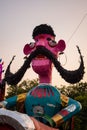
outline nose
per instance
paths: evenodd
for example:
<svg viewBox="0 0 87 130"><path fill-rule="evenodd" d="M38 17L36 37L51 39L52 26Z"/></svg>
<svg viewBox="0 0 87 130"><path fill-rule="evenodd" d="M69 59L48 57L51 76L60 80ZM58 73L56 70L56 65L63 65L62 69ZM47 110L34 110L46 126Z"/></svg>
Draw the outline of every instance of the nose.
<svg viewBox="0 0 87 130"><path fill-rule="evenodd" d="M44 40L40 40L36 42L36 47L41 46L45 46L45 41Z"/></svg>

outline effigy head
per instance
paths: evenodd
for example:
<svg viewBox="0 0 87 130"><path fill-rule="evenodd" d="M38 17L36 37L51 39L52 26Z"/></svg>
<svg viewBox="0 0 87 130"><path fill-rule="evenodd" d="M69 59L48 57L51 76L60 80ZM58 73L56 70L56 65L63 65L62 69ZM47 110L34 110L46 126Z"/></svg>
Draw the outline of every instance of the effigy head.
<svg viewBox="0 0 87 130"><path fill-rule="evenodd" d="M64 50L66 46L64 40L61 40L58 42L55 41L55 36L57 35L55 35L52 27L46 24L42 24L40 25L35 27L33 31L32 36L35 42L31 42L30 44L26 44L24 47L24 51L23 49L25 55L28 55L29 54L39 46L43 46L50 50L52 52L57 56L57 54L60 50L60 52Z"/></svg>
<svg viewBox="0 0 87 130"><path fill-rule="evenodd" d="M29 68L31 63L34 71L39 74L43 73L44 74L48 72L52 69L52 65L53 63L55 67L60 74L62 78L66 81L70 83L76 83L80 81L83 77L84 73L84 66L83 55L82 57L81 52L78 46L77 45L78 52L80 56L80 61L81 59L80 66L75 70L68 70L62 67L61 63L57 60L57 59L59 52L63 52L66 46L64 40L59 40L57 43L55 40L56 35L55 35L53 30L52 27L46 24L42 24L37 26L36 26L33 31L32 35L34 40L34 42L29 43L31 44L26 44L24 47L23 51L26 56L26 61L25 59L24 63L18 71L14 74L11 72L10 71L10 67L12 62L14 58L13 56L13 58L9 64L6 71L5 76L5 80L6 80L8 84L14 85L18 83L22 78L27 69Z"/></svg>
<svg viewBox="0 0 87 130"><path fill-rule="evenodd" d="M64 40L59 40L57 43L55 40L55 36L57 35L55 35L53 30L52 27L46 24L42 24L40 25L35 27L33 31L32 36L34 40L34 42L29 43L31 44L27 44L24 46L24 50L23 50L25 55L31 54L31 52L32 52L39 48L44 47L44 49L47 49L57 58L59 52L62 52L65 48L66 46ZM43 72L41 73L46 72L51 68L51 64L52 64L51 60L50 60L46 57L45 52L44 52L43 56L42 54L38 54L32 61L32 66L34 71L38 73Z"/></svg>

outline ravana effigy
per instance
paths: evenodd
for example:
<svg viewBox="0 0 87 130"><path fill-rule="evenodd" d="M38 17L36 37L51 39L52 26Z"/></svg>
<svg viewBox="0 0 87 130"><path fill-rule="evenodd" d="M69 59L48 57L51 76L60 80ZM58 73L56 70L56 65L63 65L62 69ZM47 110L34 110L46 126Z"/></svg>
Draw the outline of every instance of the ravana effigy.
<svg viewBox="0 0 87 130"><path fill-rule="evenodd" d="M84 72L84 66L83 57L78 46L77 47L78 52L80 56L80 64L77 70L66 70L57 59L59 55L60 52L63 52L66 47L65 41L61 39L57 43L55 40L56 35L55 34L53 28L49 25L45 24L41 24L41 25L36 26L33 31L32 36L34 40L35 41L25 45L23 51L26 56L26 58L23 64L20 68L16 73L12 73L10 69L13 59L14 61L14 56L13 58L9 64L5 73L5 77L4 79L7 83L11 85L15 85L19 83L27 70L28 69L32 66L33 71L38 74L39 78L39 85L31 89L28 93L24 93L19 95L16 95L7 99L6 99L0 103L4 108L9 109L14 106L20 104L18 105L23 104L24 110L25 115L29 115L27 116L32 117L31 119L32 121L34 117L38 122L40 121L43 125L42 129L52 130L53 128L57 129L61 127L62 123L65 122L71 118L81 110L81 104L77 101L60 93L58 89L51 85L52 77L52 70L53 66L55 67L60 74L63 79L68 82L73 84L78 82L83 78ZM35 128L32 125L32 129L36 129L36 125L34 121ZM22 114L21 112L18 116ZM14 127L17 123L13 123L15 124Z"/></svg>

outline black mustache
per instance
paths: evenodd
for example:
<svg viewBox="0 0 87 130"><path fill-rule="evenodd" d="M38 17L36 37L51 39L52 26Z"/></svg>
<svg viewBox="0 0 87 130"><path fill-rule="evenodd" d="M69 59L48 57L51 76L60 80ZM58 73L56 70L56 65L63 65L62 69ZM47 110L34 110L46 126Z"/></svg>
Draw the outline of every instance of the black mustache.
<svg viewBox="0 0 87 130"><path fill-rule="evenodd" d="M42 46L38 46L40 47L36 47L38 48L30 54L26 61L29 66L32 60L33 59L40 54L45 56L50 60L52 61L55 66L55 62L57 62L59 63L57 64L61 64L57 61L57 60L56 56L49 50L46 48Z"/></svg>
<svg viewBox="0 0 87 130"><path fill-rule="evenodd" d="M51 60L54 65L56 69L60 74L63 79L66 79L64 80L70 83L76 83L80 81L83 77L84 73L84 70L85 66L84 68L83 56L81 54L80 50L78 46L76 46L80 55L80 60L81 60L79 68L75 70L67 70L62 67L60 63L57 59L56 57L51 51L44 47L41 46L39 47L35 50L36 51L32 53L29 58L30 59L32 60L36 55L41 54L45 56L49 59Z"/></svg>
<svg viewBox="0 0 87 130"><path fill-rule="evenodd" d="M40 47L36 47L38 48L30 54L26 59L24 62L24 63L16 73L14 74L10 72L10 67L12 63L12 61L13 61L15 56L14 55L6 70L5 75L5 80L8 84L12 85L16 85L22 78L24 75L26 71L30 66L31 63L34 58L40 54L44 55L45 56L49 59L54 63L55 60L56 62L56 59L52 52L50 51L46 48L42 46L38 46Z"/></svg>

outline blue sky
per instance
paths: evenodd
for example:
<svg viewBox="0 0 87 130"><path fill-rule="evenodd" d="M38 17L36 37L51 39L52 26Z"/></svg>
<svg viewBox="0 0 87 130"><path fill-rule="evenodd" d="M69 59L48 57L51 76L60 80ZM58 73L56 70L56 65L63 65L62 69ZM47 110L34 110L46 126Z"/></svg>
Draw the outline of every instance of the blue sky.
<svg viewBox="0 0 87 130"><path fill-rule="evenodd" d="M80 47L83 57L84 55L85 68L85 72L86 72L84 76L83 81L87 81L87 50L87 21L87 0L0 0L0 58L2 58L4 62L4 70L5 70L11 59L13 55L17 55L11 67L11 71L13 72L17 71L19 67L23 64L23 56L24 58L23 49L24 45L32 41L32 32L34 27L40 24L45 23L46 23L52 26L56 35L56 41L63 39L65 40L66 44L65 54L67 58L67 63L64 55L60 57L60 60L66 69L70 69L70 70L78 68L80 60L79 59L79 55L77 51L76 44ZM53 67L53 77L52 84L56 85L65 84L67 83L62 79L57 71ZM26 79L30 79L30 80L35 78L38 77L32 70L32 68L26 72L26 73L24 77Z"/></svg>

